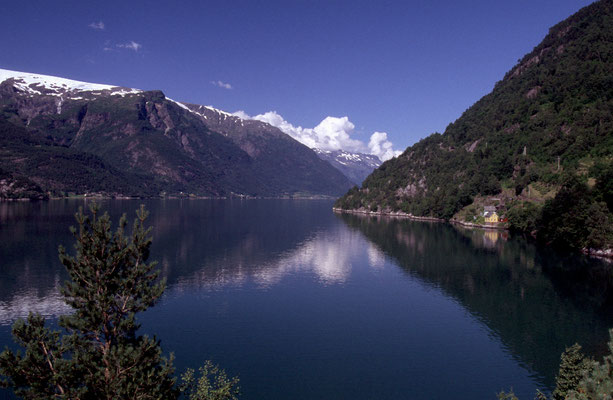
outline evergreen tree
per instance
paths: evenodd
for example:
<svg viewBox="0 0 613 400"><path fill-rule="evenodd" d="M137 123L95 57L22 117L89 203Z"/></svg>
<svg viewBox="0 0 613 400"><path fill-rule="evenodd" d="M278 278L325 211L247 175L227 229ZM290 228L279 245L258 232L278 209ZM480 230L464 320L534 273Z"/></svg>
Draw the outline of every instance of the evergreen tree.
<svg viewBox="0 0 613 400"><path fill-rule="evenodd" d="M548 400L547 396L542 392L538 389L537 388L537 392L535 396L534 400Z"/></svg>
<svg viewBox="0 0 613 400"><path fill-rule="evenodd" d="M76 256L71 256L60 246L60 259L71 277L61 290L66 302L74 309L74 313L60 318L59 324L65 331L54 331L47 328L41 316L31 314L27 321L18 321L13 327L13 334L18 344L25 348L25 353L6 350L0 354L0 374L5 376L2 380L3 385L14 388L16 394L26 399L172 399L178 397L171 359L162 358L160 344L156 339L135 334L139 328L134 315L153 305L163 293L165 283L159 280L155 263L147 263L151 243L150 228L145 228L147 213L141 205L130 236L126 232L127 224L125 214L120 220L117 230L113 234L109 214L100 215L96 205L91 208L92 217L85 215L81 208L76 215L78 229L70 228L76 240Z"/></svg>
<svg viewBox="0 0 613 400"><path fill-rule="evenodd" d="M570 400L613 400L613 329L610 330L609 353L604 359L602 363L595 362L591 362L591 369L587 372L575 391L571 392L568 398Z"/></svg>
<svg viewBox="0 0 613 400"><path fill-rule="evenodd" d="M567 394L577 388L583 376L589 365L589 362L581 352L581 346L576 343L575 344L565 350L565 351L561 356L561 361L558 374L556 378L556 387L553 393L553 400L562 400L566 399Z"/></svg>
<svg viewBox="0 0 613 400"><path fill-rule="evenodd" d="M508 393L503 391L497 394L497 399L500 400L518 400L517 396L514 393L512 389Z"/></svg>
<svg viewBox="0 0 613 400"><path fill-rule="evenodd" d="M187 369L185 373L181 376L182 383L180 389L187 400L237 400L239 392L238 382L238 378L228 378L224 370L220 369L217 365L213 365L210 361L206 361L204 365L199 370L200 376L197 380L192 369Z"/></svg>

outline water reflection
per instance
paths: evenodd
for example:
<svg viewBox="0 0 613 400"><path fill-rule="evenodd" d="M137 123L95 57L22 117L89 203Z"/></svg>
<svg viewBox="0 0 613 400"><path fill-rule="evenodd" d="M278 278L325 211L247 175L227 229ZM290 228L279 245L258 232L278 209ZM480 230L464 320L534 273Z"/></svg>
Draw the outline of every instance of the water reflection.
<svg viewBox="0 0 613 400"><path fill-rule="evenodd" d="M158 260L163 275L168 281L167 294L205 287L220 289L226 287L253 284L261 288L271 287L288 275L313 274L322 285L343 284L351 273L350 256L361 250L365 242L331 219L323 219L317 216L329 214L329 202L310 202L302 209L299 202L276 200L254 202L210 201L176 201L146 201L151 214L154 242L151 259ZM70 310L63 303L57 289L67 277L58 259L57 248L61 243L69 248L73 240L67 227L74 224L74 214L79 206L87 207L87 201L65 201L15 204L11 203L0 203L0 275L0 324L10 324L18 317L26 317L30 309L52 318ZM140 201L102 201L101 207L110 213L115 222L122 213L137 209ZM371 245L368 255L373 265L381 267L383 259L379 251Z"/></svg>
<svg viewBox="0 0 613 400"><path fill-rule="evenodd" d="M246 235L243 240L222 254L206 258L192 273L183 275L177 278L177 282L172 285L171 290L183 290L187 288L202 287L220 288L226 286L239 286L252 282L262 288L270 287L289 275L309 273L314 274L322 284L344 284L350 274L351 270L350 256L360 249L360 242L347 230L339 226L327 230L315 232L306 240L289 243L290 247L284 251L277 252L274 257L264 260L255 254L267 253L260 237L256 235ZM380 253L373 247L369 253L372 264L381 265Z"/></svg>
<svg viewBox="0 0 613 400"><path fill-rule="evenodd" d="M384 253L391 258L407 273L439 289L458 301L471 313L486 324L519 362L540 374L548 386L552 385L561 353L565 348L576 341L582 344L587 352L594 355L603 354L608 336L607 329L613 326L613 274L609 264L579 256L557 254L549 249L540 249L522 238L512 238L505 232L468 229L441 224L433 224L388 218L382 219L343 214L338 217L350 227L360 232Z"/></svg>
<svg viewBox="0 0 613 400"><path fill-rule="evenodd" d="M48 317L54 317L66 313L69 309L63 302L58 290L66 275L60 265L58 257L58 243L67 243L70 236L67 228L74 220L72 208L68 214L53 212L63 208L52 202L12 203L0 202L0 325L8 325L18 318L26 318L30 310ZM62 227L63 233L55 232L58 226Z"/></svg>
<svg viewBox="0 0 613 400"><path fill-rule="evenodd" d="M0 300L0 325L5 325L12 324L17 318L26 318L30 312L38 313L46 317L57 317L61 315L69 313L71 309L65 302L57 289L45 294L38 291L33 288L23 292L14 294L6 300Z"/></svg>
<svg viewBox="0 0 613 400"><path fill-rule="evenodd" d="M373 372L367 367L376 361L383 378L405 369L408 360L459 362L466 360L464 348L477 354L481 364L502 343L508 355L529 371L535 371L537 381L551 387L562 349L578 340L592 355L603 352L609 326L613 326L611 265L581 257L560 255L499 231L471 230L444 224L330 214L331 202L269 201L145 201L151 213L154 241L151 258L159 261L162 273L168 280L167 299L152 312L150 323L159 323L154 332L168 330L166 340L189 344L184 352L190 354L204 331L214 347L236 355L237 364L253 362L277 353L283 342L288 365L318 355L325 359L318 368L328 365L335 376L345 369L348 383L358 376L341 361L364 354L364 377ZM67 311L56 290L66 276L57 258L57 245L73 243L67 227L75 223L73 215L82 200L20 204L0 203L0 325L8 324L32 309L52 318ZM141 201L109 201L102 204L115 222L124 211L133 216ZM460 325L466 328L464 338L479 338L474 347L453 347L453 335ZM195 320L203 321L195 336L177 336L177 326L187 326ZM247 331L261 339L258 347L246 342L239 333ZM244 354L258 348L267 350L248 359ZM482 330L496 339L489 343L478 334ZM395 380L415 384L403 374ZM312 383L325 381L321 376L312 376ZM487 388L483 392L491 393L504 387ZM227 335L234 335L234 340L227 345ZM445 373L456 374L458 369L451 368ZM423 363L408 374L414 376ZM274 376L269 370L263 377ZM471 314L464 319L464 309Z"/></svg>

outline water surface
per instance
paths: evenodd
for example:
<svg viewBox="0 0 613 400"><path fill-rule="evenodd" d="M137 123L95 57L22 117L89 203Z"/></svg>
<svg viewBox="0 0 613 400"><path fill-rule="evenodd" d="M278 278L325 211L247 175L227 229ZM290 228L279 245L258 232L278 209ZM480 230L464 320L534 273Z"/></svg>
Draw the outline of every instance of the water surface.
<svg viewBox="0 0 613 400"><path fill-rule="evenodd" d="M145 200L154 230L153 256L169 283L161 302L141 316L144 331L158 335L166 352L174 351L178 372L211 359L240 379L244 399L436 399L493 399L499 390L513 388L521 398L532 399L536 388L551 390L562 350L578 340L590 355L604 353L608 327L613 327L611 265L582 257L565 256L537 248L523 239L496 232L458 229L450 225L332 214L330 201L266 200ZM57 257L57 245L63 244L70 248L73 241L67 227L74 224L73 214L84 201L70 200L33 203L0 203L0 346L10 344L10 323L33 309L53 319L68 311L56 290L66 277ZM125 211L132 218L141 201L113 200L100 204L116 219Z"/></svg>

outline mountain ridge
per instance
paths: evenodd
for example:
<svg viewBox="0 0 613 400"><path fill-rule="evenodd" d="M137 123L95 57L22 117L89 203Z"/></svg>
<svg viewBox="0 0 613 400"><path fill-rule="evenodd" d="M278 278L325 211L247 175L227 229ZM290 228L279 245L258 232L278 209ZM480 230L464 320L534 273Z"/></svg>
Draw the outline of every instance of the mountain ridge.
<svg viewBox="0 0 613 400"><path fill-rule="evenodd" d="M315 153L271 125L254 121L246 121L213 107L184 104L168 98L160 91L147 91L83 82L37 74L0 70L0 117L5 131L14 131L5 137L5 151L0 152L0 167L15 176L26 178L35 176L40 187L53 194L99 192L108 195L132 195L149 196L172 193L189 193L199 196L244 196L267 197L306 196L332 196L340 194L352 185L349 180L337 170L317 157ZM33 159L39 158L41 153L60 153L68 150L72 159L97 157L101 161L94 173L101 177L112 167L115 175L123 184L104 178L105 190L100 190L100 182L83 186L71 181L69 176L59 177L57 173L41 177ZM75 172L85 166L77 162L71 169ZM23 147L24 136L32 143ZM17 141L7 140L14 136Z"/></svg>
<svg viewBox="0 0 613 400"><path fill-rule="evenodd" d="M434 133L408 148L397 158L385 162L364 181L361 189L354 188L336 202L335 207L342 209L384 212L400 212L422 217L479 221L485 205L496 206L500 214L509 217L511 225L530 232L549 223L542 218L548 203L552 205L558 193L568 194L560 188L571 187L573 195L583 192L589 195L581 204L605 204L596 207L610 219L613 203L606 201L611 195L608 184L613 156L613 1L601 0L588 6L551 28L545 38L504 75L491 92L480 99L445 129L444 134ZM556 222L562 227L575 218L563 212L562 220ZM578 221L572 230L580 230ZM580 213L591 215L587 208ZM531 223L523 224L529 218Z"/></svg>

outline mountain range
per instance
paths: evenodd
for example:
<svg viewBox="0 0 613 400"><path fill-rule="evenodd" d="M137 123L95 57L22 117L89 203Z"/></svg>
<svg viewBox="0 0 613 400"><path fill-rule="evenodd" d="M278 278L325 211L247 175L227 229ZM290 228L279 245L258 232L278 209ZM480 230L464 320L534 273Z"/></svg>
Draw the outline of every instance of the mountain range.
<svg viewBox="0 0 613 400"><path fill-rule="evenodd" d="M385 162L366 179L361 188L353 188L335 203L339 209L388 213L398 212L421 217L432 217L467 222L480 221L485 206L495 207L500 215L508 218L512 227L529 232L543 231L545 240L576 247L613 245L613 86L613 1L601 0L586 7L551 28L547 36L496 83L493 90L469 108L441 134L434 133L408 148L398 157ZM594 227L606 227L597 233Z"/></svg>
<svg viewBox="0 0 613 400"><path fill-rule="evenodd" d="M376 155L370 154L358 153L341 150L323 150L315 148L313 149L320 158L328 162L340 171L352 181L355 185L360 185L364 180L372 171L380 166L382 162Z"/></svg>
<svg viewBox="0 0 613 400"><path fill-rule="evenodd" d="M271 125L260 121L243 119L212 107L178 102L168 98L160 91L148 91L75 81L51 76L4 70L0 70L0 198L35 198L92 193L108 196L152 196L167 195L289 197L296 196L338 196L355 183L312 150Z"/></svg>

